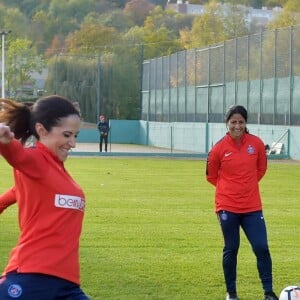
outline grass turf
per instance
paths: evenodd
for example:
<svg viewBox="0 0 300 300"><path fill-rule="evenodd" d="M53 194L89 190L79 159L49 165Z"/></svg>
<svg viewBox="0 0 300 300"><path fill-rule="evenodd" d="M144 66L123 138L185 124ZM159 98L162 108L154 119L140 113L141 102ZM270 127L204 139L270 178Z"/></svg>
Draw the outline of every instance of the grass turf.
<svg viewBox="0 0 300 300"><path fill-rule="evenodd" d="M224 299L225 291L221 264L222 248L222 237L214 212L214 188L205 181L205 162L198 160L143 158L82 158L70 157L65 164L67 168L86 193L87 205L81 243L81 255L82 289L95 300L112 299ZM278 295L282 288L288 285L300 284L299 237L300 229L299 206L299 183L300 179L299 164L288 162L271 162L266 176L261 183L261 191L268 231L270 248L273 260L274 287ZM243 233L238 264L238 289L241 300L262 299L262 291L256 268L255 258ZM7 257L17 238L17 210L15 206L6 210L0 217L0 269L2 270L7 262ZM0 158L1 181L0 186L2 192L12 184L11 168Z"/></svg>

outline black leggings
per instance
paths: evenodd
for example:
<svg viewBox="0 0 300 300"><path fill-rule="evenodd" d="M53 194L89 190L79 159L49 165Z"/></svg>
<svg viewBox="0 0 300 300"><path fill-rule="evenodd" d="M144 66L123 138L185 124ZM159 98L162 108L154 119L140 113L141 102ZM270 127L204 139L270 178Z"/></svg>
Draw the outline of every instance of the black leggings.
<svg viewBox="0 0 300 300"><path fill-rule="evenodd" d="M100 140L99 147L100 152L102 152L102 146L104 140L105 148L105 152L107 152L108 134L107 136L107 134L105 135L101 134L100 136Z"/></svg>

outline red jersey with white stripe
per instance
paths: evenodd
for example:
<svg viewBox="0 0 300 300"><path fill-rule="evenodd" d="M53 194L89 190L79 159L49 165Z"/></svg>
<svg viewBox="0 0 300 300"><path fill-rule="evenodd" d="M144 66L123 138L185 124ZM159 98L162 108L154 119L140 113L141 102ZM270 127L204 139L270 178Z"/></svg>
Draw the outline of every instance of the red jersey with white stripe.
<svg viewBox="0 0 300 300"><path fill-rule="evenodd" d="M259 137L244 132L239 144L227 133L211 150L208 156L207 161L206 175L207 181L216 186L215 199L215 205L216 211L225 210L236 213L243 213L262 210L262 204L259 189L259 181L264 175L267 169L267 159L264 144Z"/></svg>
<svg viewBox="0 0 300 300"><path fill-rule="evenodd" d="M79 240L81 232L85 206L85 197L82 190L66 171L62 162L45 146L37 141L35 148L24 148L16 139L7 145L0 144L0 152L14 168L15 186L15 193L19 209L19 225L21 231L17 246L12 250L8 264L3 274L15 270L22 273L41 273L55 276L80 284L79 257Z"/></svg>

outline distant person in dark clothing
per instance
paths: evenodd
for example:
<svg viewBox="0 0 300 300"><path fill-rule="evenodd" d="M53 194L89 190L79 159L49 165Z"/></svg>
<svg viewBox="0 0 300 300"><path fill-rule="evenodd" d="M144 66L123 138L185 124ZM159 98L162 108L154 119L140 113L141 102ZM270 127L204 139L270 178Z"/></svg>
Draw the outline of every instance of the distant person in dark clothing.
<svg viewBox="0 0 300 300"><path fill-rule="evenodd" d="M105 152L107 152L108 137L109 129L109 124L106 120L105 115L100 115L98 125L97 123L97 127L100 133L100 138L99 149L101 153L102 151L102 146L104 140L105 148Z"/></svg>

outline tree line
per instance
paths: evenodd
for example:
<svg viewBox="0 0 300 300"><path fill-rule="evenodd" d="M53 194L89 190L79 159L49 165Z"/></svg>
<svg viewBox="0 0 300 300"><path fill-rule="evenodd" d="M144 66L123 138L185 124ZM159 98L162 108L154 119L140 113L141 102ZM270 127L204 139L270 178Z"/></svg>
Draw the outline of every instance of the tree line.
<svg viewBox="0 0 300 300"><path fill-rule="evenodd" d="M40 71L45 67L53 71L47 84L47 91L56 92L59 86L68 86L68 90L72 97L78 97L89 120L94 118L91 114L97 111L95 94L100 93L99 97L101 108L113 118L121 118L134 119L139 118L141 82L141 61L150 59L189 49L206 46L226 40L250 34L262 30L291 26L299 23L300 6L297 0L197 0L190 0L189 3L205 5L206 11L200 16L181 14L171 10L165 10L166 0L40 0L2 0L0 4L0 27L12 31L6 37L6 87L15 95L18 87L29 81L31 72ZM263 29L254 23L247 23L247 10L241 8L239 4L256 7L266 6L271 7L280 6L284 9ZM94 74L91 78L85 79L89 72L79 72L89 66L95 69L89 74ZM89 96L86 89L93 79L94 95ZM82 78L75 78L70 89L70 70ZM106 76L99 78L99 65ZM94 63L90 64L91 59L77 59L81 57L93 57ZM225 12L221 4L227 4L230 9ZM57 73L58 63L61 71ZM101 90L96 86L101 83ZM62 73L62 66L66 67Z"/></svg>

